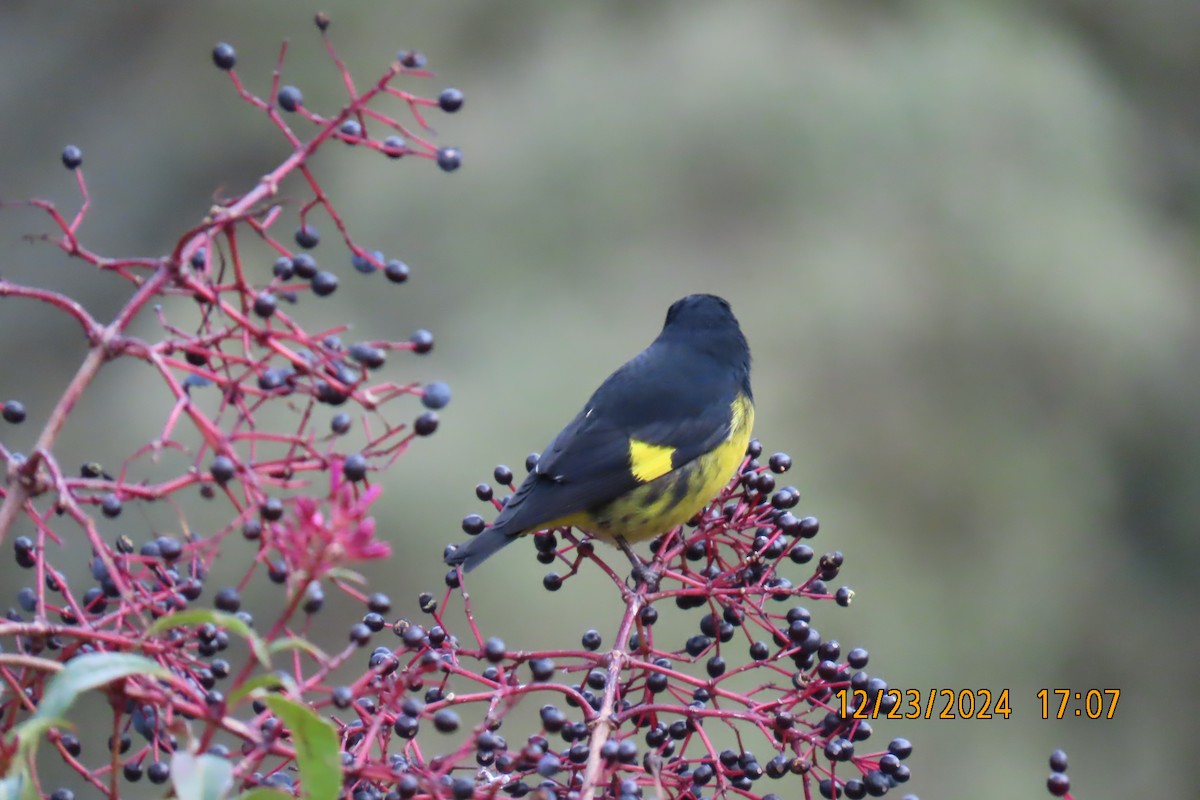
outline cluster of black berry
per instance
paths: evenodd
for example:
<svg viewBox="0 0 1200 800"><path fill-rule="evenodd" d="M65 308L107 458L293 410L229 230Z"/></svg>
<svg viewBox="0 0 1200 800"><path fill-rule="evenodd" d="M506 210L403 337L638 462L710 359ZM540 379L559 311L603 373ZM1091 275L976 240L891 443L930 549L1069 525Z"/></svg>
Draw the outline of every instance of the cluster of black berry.
<svg viewBox="0 0 1200 800"><path fill-rule="evenodd" d="M0 416L14 426L32 419L45 427L29 456L0 442L0 471L8 477L0 492L0 541L9 535L16 563L29 574L0 628L0 716L11 735L0 746L0 793L43 786L54 800L73 800L70 788L50 788L48 771L33 781L36 744L45 738L69 770L107 796L116 796L117 778L166 783L186 758L200 759L214 775L240 774L246 783L292 789L322 780L307 753L338 757L319 748L320 731L331 726L314 715L307 730L261 695L279 693L297 706L329 692L325 680L385 625L389 599L359 589L347 564L391 555L367 512L382 490L367 479L399 458L413 438L432 435L452 394L446 383L373 383L392 352L430 353L435 341L429 330L417 330L405 341L342 342L343 327L312 334L289 309L310 293L319 299L339 290L339 270L316 260L322 242L314 217L330 220L351 268L362 276L380 272L394 285L409 281L408 264L355 244L336 208L307 166L325 143L339 141L394 158L430 160L449 173L461 165L461 151L427 142L423 109L460 110L464 96L454 88L428 99L392 85L399 77L429 77L421 54L403 50L381 78L360 93L325 39L350 96L334 117L309 110L295 87L275 87L267 100L246 91L237 75L234 48L220 43L211 54L241 98L267 114L293 148L290 156L249 191L216 207L163 258L109 259L85 249L75 235L89 207L81 148L68 145L60 155L85 197L83 209L71 219L46 201L29 202L49 215L67 255L134 287L114 322L105 325L57 290L0 281L0 295L26 298L75 316L94 349L55 408L41 409L7 399ZM55 457L56 435L100 369L117 358L137 361L162 379L171 401L162 406L163 430L153 441L133 443L119 462L68 469ZM342 653L325 654L302 637L331 585L366 603L368 610ZM47 708L63 711L76 694L106 686L113 713L107 745L67 731ZM138 534L131 506L157 502L176 511L183 535ZM275 205L280 183L294 174L305 192L292 242L272 234L285 206ZM243 590L263 571L282 597L281 611L243 608ZM425 407L409 424L393 424L382 413L383 405L410 395ZM219 556L246 569L233 586L213 587L208 575ZM229 503L201 521L181 499L188 490ZM130 322L155 315L163 333L159 341L127 335ZM409 126L375 106L384 98L399 99L417 122ZM90 565L87 585L68 580L67 558ZM386 762L342 766L351 785ZM238 531L254 552L241 562L232 555ZM314 134L302 142L287 120L312 122ZM182 468L159 461L163 453L184 453ZM108 677L102 684L75 667L91 666ZM124 529L115 538L103 529L119 516ZM346 444L357 424L364 445ZM333 407L325 429L320 408ZM328 17L316 20L324 36Z"/></svg>
<svg viewBox="0 0 1200 800"><path fill-rule="evenodd" d="M472 709L473 729L456 755L471 755L477 792L502 791L516 798L534 790L569 799L600 786L605 796L698 798L808 796L859 798L884 795L909 780L910 743L896 738L882 751L864 751L873 731L870 720L888 709L863 708L863 695L888 706L887 682L865 670L869 656L862 647L849 650L817 631L811 611L796 600L832 600L845 607L854 595L847 586L831 587L845 561L840 551L817 554L810 544L821 528L815 517L798 515L799 490L778 484L793 462L784 452L762 460L762 445L754 441L741 472L709 507L682 529L651 542L656 584L630 583L591 542L566 529L535 534L533 550L539 563L565 565L543 578L546 589L557 592L570 577L595 564L605 570L626 599L626 613L608 644L597 629L584 633L580 649L552 653L512 652L493 639L468 646L446 633L435 607L436 636L408 634L432 676L437 676L438 700L427 709ZM510 746L501 734L502 709L519 701L540 704L540 729ZM656 636L661 616L698 612L695 632L680 639L676 625ZM475 495L499 509L503 504L491 484L479 484ZM462 529L473 536L486 528L482 515L466 516ZM494 471L495 484L512 487L514 472L503 465ZM770 754L760 761L748 744L756 739ZM448 758L442 765L448 776L464 771ZM461 576L456 569L445 577L453 591Z"/></svg>
<svg viewBox="0 0 1200 800"><path fill-rule="evenodd" d="M1067 765L1067 753L1060 749L1054 751L1051 755L1049 761L1051 773L1047 779L1047 788L1052 796L1071 798L1069 793L1070 785L1070 779L1066 773Z"/></svg>

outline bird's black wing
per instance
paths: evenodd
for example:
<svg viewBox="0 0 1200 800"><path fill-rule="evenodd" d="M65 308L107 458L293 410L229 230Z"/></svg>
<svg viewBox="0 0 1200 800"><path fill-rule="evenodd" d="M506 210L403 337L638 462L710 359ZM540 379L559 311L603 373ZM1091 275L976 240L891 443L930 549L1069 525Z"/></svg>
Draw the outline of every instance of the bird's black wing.
<svg viewBox="0 0 1200 800"><path fill-rule="evenodd" d="M600 506L641 485L704 454L728 437L736 385L724 374L705 369L695 376L695 365L673 363L668 352L650 348L615 372L596 392L580 414L566 426L542 454L534 470L498 515L493 528L510 535L540 527L564 516ZM658 457L643 465L639 475L631 457L631 440L648 446Z"/></svg>

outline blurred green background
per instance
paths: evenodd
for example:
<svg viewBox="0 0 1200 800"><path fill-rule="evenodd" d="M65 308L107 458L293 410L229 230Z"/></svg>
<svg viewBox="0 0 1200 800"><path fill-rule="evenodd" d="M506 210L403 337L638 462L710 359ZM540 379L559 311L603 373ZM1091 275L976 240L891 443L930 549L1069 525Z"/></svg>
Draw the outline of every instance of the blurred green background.
<svg viewBox="0 0 1200 800"><path fill-rule="evenodd" d="M401 556L372 574L403 615L416 613L416 593L441 588L441 552L475 502L473 485L544 445L607 373L655 336L668 303L692 291L718 292L731 300L756 354L757 433L768 450L790 451L804 511L823 520L816 546L845 552L844 579L859 592L852 608L814 607L823 634L872 651L871 667L896 687L1012 690L1010 720L876 724L875 744L901 734L916 742L910 790L923 797L1042 798L1050 750L1065 747L1078 798L1196 797L1191 759L1200 730L1192 685L1197 660L1200 347L1200 7L1194 0L999 2L472 2L328 3L335 42L362 86L384 70L398 48L420 48L440 75L419 89L462 88L468 101L458 116L431 115L441 142L464 149L464 168L450 176L413 159L394 163L340 145L323 152L314 167L360 243L408 261L414 278L401 288L342 269L339 294L297 312L311 326L353 321L352 338L404 338L416 327L433 329L438 345L425 359L392 357L393 374L404 380L448 380L455 392L436 437L418 442L388 476L379 521ZM83 240L105 255L163 254L221 196L246 189L288 152L263 117L239 101L208 55L216 40L235 44L243 81L263 93L283 37L293 41L285 73L315 110L334 114L344 97L309 20L316 8L290 3L6 2L0 10L1 197L43 196L76 207L73 182L57 161L63 144L80 145L94 202ZM613 592L582 579L549 596L529 546L513 546L470 578L481 626L517 647L574 641L586 627L612 628ZM31 421L2 433L12 448L27 449L85 350L76 326L43 308L10 300L0 307L0 397L25 400ZM147 371L113 367L80 407L62 440L62 461L115 461L159 431L167 402ZM70 290L102 319L121 305L126 288L21 237L45 224L27 211L0 213L4 276ZM1039 688L1122 690L1115 720L1041 721L1034 695ZM359 612L348 605L325 614L323 641L339 643ZM149 519L130 511L105 532L149 536ZM29 577L4 558L2 608ZM196 530L219 527L224 508L212 503L191 517Z"/></svg>

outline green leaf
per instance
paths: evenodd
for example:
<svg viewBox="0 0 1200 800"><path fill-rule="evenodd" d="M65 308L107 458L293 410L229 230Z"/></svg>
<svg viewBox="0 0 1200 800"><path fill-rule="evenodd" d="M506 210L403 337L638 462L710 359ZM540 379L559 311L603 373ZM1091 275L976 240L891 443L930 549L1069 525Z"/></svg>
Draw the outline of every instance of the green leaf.
<svg viewBox="0 0 1200 800"><path fill-rule="evenodd" d="M228 630L246 640L257 661L264 667L269 666L269 653L264 642L251 627L235 615L213 609L190 609L184 611L176 612L160 618L147 629L146 636L152 636L166 630L178 627L190 627L209 623Z"/></svg>
<svg viewBox="0 0 1200 800"><path fill-rule="evenodd" d="M37 746L44 733L52 727L65 725L64 717L79 695L85 692L133 675L140 675L169 678L171 673L154 661L137 655L121 653L96 653L76 657L50 679L34 716L9 731L8 741L15 737L20 741L20 751L14 759L14 767L0 783L0 800L35 800L37 794L27 773L28 766L35 762Z"/></svg>
<svg viewBox="0 0 1200 800"><path fill-rule="evenodd" d="M326 571L326 576L333 580L340 580L365 586L368 582L367 578L359 572L343 567L336 567Z"/></svg>
<svg viewBox="0 0 1200 800"><path fill-rule="evenodd" d="M342 784L342 770L338 737L334 726L328 721L319 716L307 705L275 695L264 698L263 702L278 716L291 731L291 738L296 750L296 760L300 775L302 797L312 800L337 800Z"/></svg>
<svg viewBox="0 0 1200 800"><path fill-rule="evenodd" d="M222 800L233 786L233 765L228 759L210 754L197 755L183 751L177 751L170 758L170 772L173 786L178 800Z"/></svg>
<svg viewBox="0 0 1200 800"><path fill-rule="evenodd" d="M289 636L273 641L268 648L269 652L273 654L290 650L302 650L308 653L320 661L326 661L328 657L321 649L311 642L303 638L295 636Z"/></svg>
<svg viewBox="0 0 1200 800"><path fill-rule="evenodd" d="M13 774L0 780L0 800L23 800L23 796L27 793L23 790L31 784L23 767L13 771Z"/></svg>
<svg viewBox="0 0 1200 800"><path fill-rule="evenodd" d="M61 718L36 715L7 732L7 740L19 739L21 749L35 752L37 743L50 728L61 727L72 728L69 722Z"/></svg>
<svg viewBox="0 0 1200 800"><path fill-rule="evenodd" d="M154 661L138 655L119 653L97 653L79 656L73 659L49 681L35 716L17 729L22 736L24 726L39 720L59 722L80 694L132 675L147 675L166 679L171 677L171 673Z"/></svg>
<svg viewBox="0 0 1200 800"><path fill-rule="evenodd" d="M32 758L24 759L22 765L14 771L10 770L11 776L0 781L0 800L41 800L33 781L30 777L32 768Z"/></svg>
<svg viewBox="0 0 1200 800"><path fill-rule="evenodd" d="M294 796L281 790L267 787L256 787L238 796L237 800L295 800Z"/></svg>
<svg viewBox="0 0 1200 800"><path fill-rule="evenodd" d="M246 696L259 690L268 690L282 687L289 693L299 696L299 687L291 676L285 674L273 672L268 674L261 675L249 680L230 693L228 701L231 705L236 703Z"/></svg>
<svg viewBox="0 0 1200 800"><path fill-rule="evenodd" d="M9 731L6 740L19 739L21 752L18 757L34 762L38 743L50 728L67 726L65 715L80 694L132 675L146 675L169 679L171 673L155 662L137 655L120 653L97 653L80 656L72 660L50 679L34 716ZM28 780L23 791L31 797L37 797Z"/></svg>

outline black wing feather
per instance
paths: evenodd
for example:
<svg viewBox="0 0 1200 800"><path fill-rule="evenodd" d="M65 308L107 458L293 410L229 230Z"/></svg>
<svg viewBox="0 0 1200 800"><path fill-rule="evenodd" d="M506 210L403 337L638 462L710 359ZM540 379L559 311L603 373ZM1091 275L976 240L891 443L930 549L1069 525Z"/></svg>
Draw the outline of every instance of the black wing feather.
<svg viewBox="0 0 1200 800"><path fill-rule="evenodd" d="M732 402L739 388L727 373L690 354L690 358L674 358L673 348L656 343L612 374L595 393L586 406L543 452L536 466L498 516L492 528L509 536L536 528L558 518L603 505L641 485L630 470L629 439L676 448L672 465L676 469L714 448L729 435Z"/></svg>

